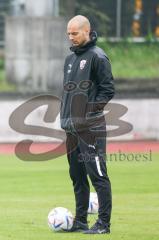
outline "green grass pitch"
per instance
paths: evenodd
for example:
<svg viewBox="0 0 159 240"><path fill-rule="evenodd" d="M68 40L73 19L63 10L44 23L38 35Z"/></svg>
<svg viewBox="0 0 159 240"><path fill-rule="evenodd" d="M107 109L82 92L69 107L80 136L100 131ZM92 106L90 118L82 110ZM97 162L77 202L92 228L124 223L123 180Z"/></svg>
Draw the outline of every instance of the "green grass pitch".
<svg viewBox="0 0 159 240"><path fill-rule="evenodd" d="M137 239L144 240L159 240L159 154L153 154L151 161L130 162L128 161L113 161L107 163L109 175L112 183L113 199L113 207L111 225L111 235L90 235L86 236L80 233L55 233L51 232L47 225L47 217L49 210L55 207L60 206L66 207L74 213L74 199L71 182L68 173L68 166L66 156L47 162L23 162L12 155L8 156L4 155L0 155L0 240L60 240L72 240L77 239L85 240L98 239L121 240L133 240ZM96 220L97 215L89 216L90 225Z"/></svg>

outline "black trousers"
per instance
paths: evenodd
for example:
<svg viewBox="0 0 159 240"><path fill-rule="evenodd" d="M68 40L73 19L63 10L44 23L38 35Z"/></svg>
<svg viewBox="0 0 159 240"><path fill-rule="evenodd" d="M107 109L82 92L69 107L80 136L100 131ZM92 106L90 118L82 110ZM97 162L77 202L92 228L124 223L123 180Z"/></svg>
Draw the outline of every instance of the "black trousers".
<svg viewBox="0 0 159 240"><path fill-rule="evenodd" d="M80 133L66 133L67 137L66 142L67 154L69 165L69 171L73 184L75 197L76 207L76 219L83 222L87 222L87 211L89 204L89 200L90 188L87 176L89 177L97 193L99 205L98 217L105 223L110 223L112 205L112 201L111 186L109 178L107 174L106 161L105 162L106 152L105 150L106 146L106 138L97 137L89 131L85 131Z"/></svg>

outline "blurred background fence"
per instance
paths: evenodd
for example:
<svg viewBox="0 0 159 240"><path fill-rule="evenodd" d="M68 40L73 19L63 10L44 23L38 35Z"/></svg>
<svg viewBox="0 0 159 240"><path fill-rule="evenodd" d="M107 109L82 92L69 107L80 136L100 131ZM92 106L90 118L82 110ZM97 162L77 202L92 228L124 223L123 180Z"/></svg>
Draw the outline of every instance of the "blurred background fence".
<svg viewBox="0 0 159 240"><path fill-rule="evenodd" d="M67 42L66 31L66 23L73 15L80 14L86 15L90 19L92 27L98 32L99 39L98 43L106 52L112 62L114 77L119 80L116 82L118 96L147 96L148 94L158 96L158 92L156 87L159 67L158 60L159 18L159 0L86 0L33 0L0 0L0 92L7 91L16 91L24 93L29 92L39 92L54 91L59 95L61 94L62 74L62 67L64 59L68 52L69 46ZM131 79L131 86L129 83L128 79ZM149 80L144 83L144 78Z"/></svg>
<svg viewBox="0 0 159 240"><path fill-rule="evenodd" d="M39 2L38 6L34 12L34 15L40 16L42 14L47 11L49 16L49 11L51 16L69 16L81 13L88 16L92 23L93 28L97 30L100 36L103 36L111 38L111 40L119 40L120 38L135 37L151 37L149 36L159 37L159 0L97 0L99 1L93 0L66 0L68 1L60 0L50 0L48 4L48 9L45 8L43 3ZM5 30L5 16L7 15L22 16L28 13L32 14L31 7L29 10L29 4L25 4L30 0L0 0L0 43L3 47L5 43L4 39L5 37L4 28ZM34 5L36 1L30 1L30 5Z"/></svg>
<svg viewBox="0 0 159 240"><path fill-rule="evenodd" d="M66 24L68 19L77 14L82 14L87 16L91 22L92 28L96 30L98 34L98 45L104 49L112 62L113 74L118 81L116 81L117 97L135 97L158 96L157 84L159 63L158 50L159 52L159 0L86 0L33 0L0 0L0 92L18 92L23 94L28 92L35 93L52 91L61 96L62 76L62 70L65 57L69 51L69 45L66 34Z"/></svg>

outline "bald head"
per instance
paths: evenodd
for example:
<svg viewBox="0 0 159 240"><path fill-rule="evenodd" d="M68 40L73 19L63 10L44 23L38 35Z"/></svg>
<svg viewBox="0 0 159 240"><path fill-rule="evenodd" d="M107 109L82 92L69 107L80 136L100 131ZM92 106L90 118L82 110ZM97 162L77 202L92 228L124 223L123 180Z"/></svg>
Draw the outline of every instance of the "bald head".
<svg viewBox="0 0 159 240"><path fill-rule="evenodd" d="M68 22L67 29L67 31L69 38L73 45L78 46L83 45L89 41L90 39L90 31L91 29L89 20L84 16L80 15L78 15L74 17Z"/></svg>
<svg viewBox="0 0 159 240"><path fill-rule="evenodd" d="M74 25L76 25L80 28L84 28L88 30L90 33L90 23L88 19L84 16L80 15L78 15L74 17L68 22L68 27Z"/></svg>

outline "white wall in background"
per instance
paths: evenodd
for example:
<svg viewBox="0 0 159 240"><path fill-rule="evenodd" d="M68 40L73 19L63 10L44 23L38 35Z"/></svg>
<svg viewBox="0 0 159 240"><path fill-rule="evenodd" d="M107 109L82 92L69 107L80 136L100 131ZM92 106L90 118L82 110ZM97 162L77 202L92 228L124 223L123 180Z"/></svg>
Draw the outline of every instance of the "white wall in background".
<svg viewBox="0 0 159 240"><path fill-rule="evenodd" d="M112 103L118 103L123 105L127 107L129 111L120 119L127 121L133 125L133 130L129 133L118 137L110 138L110 140L114 140L151 139L159 139L159 99L144 99L138 100L124 99L122 100L112 100ZM27 135L16 132L10 128L9 123L9 118L12 112L20 105L26 101L22 100L14 100L2 101L1 99L0 104L0 143L7 142L17 142L21 140L28 139L39 141L53 141L53 138L48 137ZM42 126L60 130L60 126L59 115L57 117L55 123L47 123L42 120L46 112L47 106L42 106L35 110L27 117L26 122L28 124ZM21 118L17 116L17 121ZM108 128L109 130L109 125Z"/></svg>

